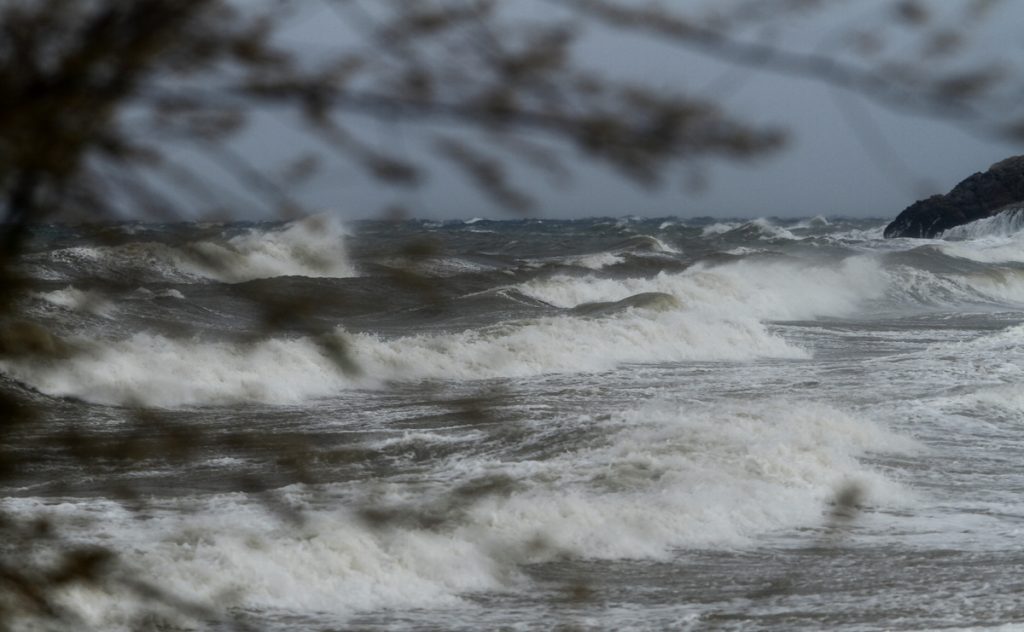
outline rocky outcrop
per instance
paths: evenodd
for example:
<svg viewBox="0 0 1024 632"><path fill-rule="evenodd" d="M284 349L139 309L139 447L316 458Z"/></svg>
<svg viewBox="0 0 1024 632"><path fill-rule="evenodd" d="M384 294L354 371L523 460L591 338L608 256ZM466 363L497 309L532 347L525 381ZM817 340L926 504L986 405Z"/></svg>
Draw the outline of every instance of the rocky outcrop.
<svg viewBox="0 0 1024 632"><path fill-rule="evenodd" d="M992 165L987 171L974 174L961 182L945 195L936 195L914 203L898 215L886 228L883 235L887 238L902 237L931 238L950 228L995 215L1003 211L1024 205L1024 156L1014 156Z"/></svg>

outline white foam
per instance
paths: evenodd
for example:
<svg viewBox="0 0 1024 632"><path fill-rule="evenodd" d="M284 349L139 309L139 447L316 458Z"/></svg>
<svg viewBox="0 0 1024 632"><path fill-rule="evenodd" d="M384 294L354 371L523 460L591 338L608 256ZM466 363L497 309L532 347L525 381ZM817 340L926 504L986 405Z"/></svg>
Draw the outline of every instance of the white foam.
<svg viewBox="0 0 1024 632"><path fill-rule="evenodd" d="M309 338L271 339L252 344L216 343L139 334L125 340L70 340L80 351L57 364L29 358L3 360L1 371L49 395L76 397L103 404L141 404L166 407L251 402L286 404L339 395L352 388L373 388L390 381L445 380L528 377L551 373L601 372L628 363L646 364L697 361L748 361L763 357L805 359L808 353L769 331L764 322L858 315L877 308L879 299L957 304L972 296L977 300L986 280L957 277L951 280L922 271L908 277L909 268L883 269L876 257L856 255L835 266L818 266L805 261L740 261L712 267L697 265L678 273L663 272L651 278L608 279L559 276L527 282L516 289L528 298L567 308L587 303L616 302L641 293L658 292L676 297L681 307L660 311L630 308L600 317L561 316L511 322L476 330L385 338L367 334L348 335L339 330L332 335L342 340L362 372L359 377L342 373L317 341ZM1016 287L1024 300L1024 278L1000 292L1007 296Z"/></svg>
<svg viewBox="0 0 1024 632"><path fill-rule="evenodd" d="M808 354L767 331L756 319L702 315L684 311L629 310L603 318L554 317L505 324L480 330L385 339L368 334L348 335L341 331L335 332L363 373L360 377L342 373L320 344L311 338L271 339L252 344L219 343L172 339L143 333L121 341L72 340L81 350L70 358L54 363L33 359L0 361L1 371L45 393L57 396L70 396L101 404L140 404L166 407L244 402L289 403L341 394L345 389L375 386L387 381L469 379L533 376L548 373L594 372L612 369L619 364L686 361L743 361L761 357L806 358Z"/></svg>
<svg viewBox="0 0 1024 632"><path fill-rule="evenodd" d="M795 235L790 231L773 223L772 221L765 218L758 218L744 222L725 222L717 223L704 227L702 231L702 236L707 237L737 231L757 233L760 237L769 239L798 240L804 239Z"/></svg>
<svg viewBox="0 0 1024 632"><path fill-rule="evenodd" d="M496 265L458 257L431 257L415 261L402 257L383 257L375 260L379 264L396 268L402 270L412 271L420 275L437 278L442 278L494 270Z"/></svg>
<svg viewBox="0 0 1024 632"><path fill-rule="evenodd" d="M819 214L811 218L805 219L800 221L792 227L802 229L827 227L831 225L831 222L825 217Z"/></svg>
<svg viewBox="0 0 1024 632"><path fill-rule="evenodd" d="M1024 209L1016 209L1003 212L991 217L978 220L944 231L940 236L941 240L951 241L936 241L934 245L947 255L984 263L1024 262Z"/></svg>
<svg viewBox="0 0 1024 632"><path fill-rule="evenodd" d="M108 318L112 316L114 309L113 304L97 292L80 290L70 285L62 289L40 293L33 293L35 297L55 306L74 311L90 313Z"/></svg>
<svg viewBox="0 0 1024 632"><path fill-rule="evenodd" d="M906 242L901 244L900 240L884 239L884 230L888 223L886 222L870 228L851 228L847 230L833 230L826 234L820 235L819 238L835 243L840 243L847 247L852 247L861 249L868 248L876 250L896 247L900 249L906 248Z"/></svg>
<svg viewBox="0 0 1024 632"><path fill-rule="evenodd" d="M620 253L642 254L646 253L663 254L661 253L679 254L679 250L667 244L661 240L653 236L644 234L636 234L622 241L617 246L613 247L611 252Z"/></svg>
<svg viewBox="0 0 1024 632"><path fill-rule="evenodd" d="M740 246L724 251L724 254L739 256L744 256L768 252L766 250L747 247L743 246Z"/></svg>
<svg viewBox="0 0 1024 632"><path fill-rule="evenodd" d="M907 266L897 266L888 271L891 282L888 292L889 300L894 304L911 304L947 307L964 307L970 305L989 304L1018 307L1024 303L1024 272L1014 269L992 267L986 271L967 274L938 274L923 269Z"/></svg>
<svg viewBox="0 0 1024 632"><path fill-rule="evenodd" d="M75 397L96 403L116 405L186 406L200 404L223 404L249 401L291 403L315 396L326 396L352 385L314 340L302 338L293 340L273 339L254 344L209 343L196 340L174 340L157 335L142 333L120 341L70 340L79 350L74 356L59 362L5 360L0 363L0 370L50 395Z"/></svg>
<svg viewBox="0 0 1024 632"><path fill-rule="evenodd" d="M155 293L154 296L156 298L167 298L180 300L184 300L184 296L179 290L175 289L165 289Z"/></svg>
<svg viewBox="0 0 1024 632"><path fill-rule="evenodd" d="M917 445L873 423L826 405L800 401L773 400L714 408L661 401L599 420L586 417L565 421L582 429L600 429L604 438L545 460L503 460L483 454L440 463L427 476L380 481L379 486L334 484L323 490L341 506L310 505L307 489L282 489L286 501L306 509L306 522L300 527L276 523L257 502L240 493L203 498L193 512L156 508L142 522L110 501L79 500L48 506L36 499L6 499L4 509L25 517L41 515L66 519L80 541L117 542L126 564L173 594L220 610L240 608L265 612L331 613L343 617L355 612L385 608L443 607L457 604L466 593L519 587L528 580L518 572L520 565L559 559L669 559L678 548L739 548L777 530L823 525L836 489L854 483L864 490L866 507L905 507L916 501L908 491L857 460L866 452L913 452ZM124 595L77 589L62 600L96 627L113 627L127 620L134 607ZM345 507L366 505L411 518L421 511L440 512L446 521L429 528L418 528L414 520L388 525L367 524ZM506 491L451 504L450 492L461 485L490 480L510 481Z"/></svg>
<svg viewBox="0 0 1024 632"><path fill-rule="evenodd" d="M966 240L988 237L1003 237L1016 235L1024 229L1024 209L1009 209L990 217L981 219L946 230L941 233L940 238Z"/></svg>
<svg viewBox="0 0 1024 632"><path fill-rule="evenodd" d="M602 269L608 266L619 264L623 262L624 258L622 255L610 252L602 252L590 254L566 257L563 261L568 265L576 266L596 270Z"/></svg>
<svg viewBox="0 0 1024 632"><path fill-rule="evenodd" d="M936 246L947 255L984 263L1024 262L1024 233L1019 237L991 237L962 242L941 243Z"/></svg>
<svg viewBox="0 0 1024 632"><path fill-rule="evenodd" d="M778 226L769 220L764 218L758 218L746 223L739 227L741 229L755 229L761 233L764 237L772 239L797 240L802 239L783 227Z"/></svg>
<svg viewBox="0 0 1024 632"><path fill-rule="evenodd" d="M178 290L172 288L160 290L155 292L145 287L139 287L128 296L136 299L151 300L157 298L185 300L185 296Z"/></svg>
<svg viewBox="0 0 1024 632"><path fill-rule="evenodd" d="M983 388L971 394L958 397L960 404L973 408L997 409L1004 414L1009 415L1018 420L1024 415L1024 384L1016 383L993 387Z"/></svg>
<svg viewBox="0 0 1024 632"><path fill-rule="evenodd" d="M788 320L853 314L867 301L883 296L889 283L889 277L875 258L868 256L846 258L839 266L815 265L801 262L769 261L740 261L712 267L699 264L677 273L662 272L653 277L617 279L560 276L530 281L519 286L520 292L559 307L572 307L584 303L617 301L642 292L660 292L675 296L687 310L704 313L711 317L749 318L760 320Z"/></svg>
<svg viewBox="0 0 1024 632"><path fill-rule="evenodd" d="M984 367L987 372L992 372L998 367L1006 367L1011 369L1011 376L1024 375L1024 324L1007 327L996 332L964 341L938 343L929 347L926 351L933 355L987 361ZM959 367L962 372L966 367Z"/></svg>
<svg viewBox="0 0 1024 632"><path fill-rule="evenodd" d="M904 502L910 499L906 492L856 461L855 457L869 450L892 451L917 450L915 444L872 423L824 405L805 402L771 401L710 407L659 402L613 416L606 424L615 429L606 446L573 452L543 463L506 464L502 471L517 480L528 476L538 483L528 491L506 498L492 498L482 503L475 515L489 527L488 538L499 538L503 547L511 548L523 534L543 533L551 548L528 560L541 561L552 555L612 559L668 556L673 548L739 546L768 531L819 521L826 502L838 486L852 482L862 485L873 503Z"/></svg>
<svg viewBox="0 0 1024 632"><path fill-rule="evenodd" d="M309 512L302 527L279 523L258 503L238 494L211 497L192 512L154 511L144 523L111 503L79 503L47 508L40 503L18 503L19 515L43 515L84 523L102 515L102 522L82 531L77 539L97 538L99 544L116 541L123 562L131 574L188 603L195 603L222 614L231 609L345 615L389 606L432 607L456 605L463 593L502 587L500 574L493 567L494 563L470 543L427 531L374 531L346 510ZM93 629L134 629L133 618L147 610L126 591L78 588L57 596ZM187 614L171 610L167 613L178 626L191 627Z"/></svg>
<svg viewBox="0 0 1024 632"><path fill-rule="evenodd" d="M111 275L118 279L125 274L138 276L143 280L193 281L198 278L232 283L281 276L334 277L339 278L357 276L357 272L348 257L344 240L347 233L339 220L329 215L316 215L288 223L276 229L252 228L227 239L202 241L176 246L155 242L135 242L111 247L75 247L56 250L46 255L48 259L76 266L84 265L98 275Z"/></svg>
<svg viewBox="0 0 1024 632"><path fill-rule="evenodd" d="M198 242L192 246L194 253L177 259L177 266L184 271L226 282L236 282L281 276L328 277L356 277L356 272L348 258L344 242L346 232L340 222L332 215L317 215L289 223L279 230L268 231L253 229L229 239L226 243L210 242Z"/></svg>
<svg viewBox="0 0 1024 632"><path fill-rule="evenodd" d="M442 433L425 431L406 431L398 435L373 442L370 447L377 450L385 450L393 448L411 448L424 446L451 445L474 443L486 440L487 434L476 430L455 433L451 432Z"/></svg>
<svg viewBox="0 0 1024 632"><path fill-rule="evenodd" d="M702 236L708 236L721 234L732 230L738 227L740 224L736 222L720 222L705 226L702 230Z"/></svg>
<svg viewBox="0 0 1024 632"><path fill-rule="evenodd" d="M652 277L609 278L560 275L529 281L517 287L523 294L559 307L570 308L583 303L612 302L643 292L659 292L673 295L688 310L729 317L741 317L762 320L802 320L829 317L849 317L875 313L881 304L890 309L918 311L922 308L992 305L1017 307L1024 304L1024 272L1013 268L996 268L971 274L938 273L906 265L886 265L876 252L845 258L839 265L818 264L808 260L741 260L718 265L696 264L681 272L662 272ZM755 254L743 246L728 252L745 256Z"/></svg>

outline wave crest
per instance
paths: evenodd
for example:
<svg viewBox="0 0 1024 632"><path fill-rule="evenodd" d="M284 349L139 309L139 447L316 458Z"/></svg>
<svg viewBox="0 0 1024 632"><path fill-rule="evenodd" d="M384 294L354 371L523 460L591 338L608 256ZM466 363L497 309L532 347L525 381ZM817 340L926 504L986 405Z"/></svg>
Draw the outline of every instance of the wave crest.
<svg viewBox="0 0 1024 632"><path fill-rule="evenodd" d="M346 232L341 222L332 216L318 215L293 221L276 228L251 228L233 236L175 245L157 242L132 242L115 246L82 246L59 249L46 254L45 260L30 260L30 265L39 268L38 275L43 278L64 278L67 272L53 269L53 264L69 269L78 277L85 273L95 278L121 280L127 277L140 282L166 281L189 282L202 279L231 283L283 276L328 277L342 278L357 276L357 271L349 259L345 242Z"/></svg>
<svg viewBox="0 0 1024 632"><path fill-rule="evenodd" d="M348 389L374 387L390 381L463 380L614 370L619 364L692 361L743 361L762 357L805 358L808 354L767 331L762 324L750 318L709 318L700 314L677 310L659 311L620 304L612 315L601 318L552 317L448 334L426 334L387 339L368 334L347 334L340 329L327 338L275 338L247 344L173 339L145 333L115 342L72 341L80 350L71 357L58 363L27 359L0 361L1 371L49 395L73 397L100 404L174 407L255 402L285 404L337 395ZM342 345L363 375L354 375L340 370L329 349ZM663 295L654 301L665 308Z"/></svg>
<svg viewBox="0 0 1024 632"><path fill-rule="evenodd" d="M872 506L908 506L914 500L905 489L857 459L867 452L913 453L917 444L874 423L825 404L779 400L714 407L658 401L600 419L578 419L575 427L600 430L603 440L541 460L506 460L487 454L461 459L457 468L444 463L429 476L388 479L359 491L343 484L328 485L327 493L347 499L343 506L365 506L410 519L382 526L365 522L355 511L310 504L317 497L299 486L279 490L283 498L306 511L302 527L281 528L254 499L230 493L193 500L195 512L179 513L157 509L142 522L114 502L82 499L48 506L35 499L6 499L3 507L22 515L71 518L78 539L103 538L123 545L126 563L176 595L204 604L216 596L217 607L324 613L342 617L370 609L452 606L472 591L497 590L530 581L518 571L523 565L560 559L667 559L675 549L736 547L776 530L823 524L825 505L839 487L857 483ZM88 614L97 628L131 620L132 601L94 589L70 593L67 605ZM505 481L498 490L451 505L453 491L482 482ZM448 520L429 528L417 524L415 517L441 508Z"/></svg>
<svg viewBox="0 0 1024 632"><path fill-rule="evenodd" d="M950 240L967 240L988 237L1004 237L1014 235L1024 230L1024 208L1015 208L1003 211L990 217L981 219L948 229L940 234L939 238Z"/></svg>

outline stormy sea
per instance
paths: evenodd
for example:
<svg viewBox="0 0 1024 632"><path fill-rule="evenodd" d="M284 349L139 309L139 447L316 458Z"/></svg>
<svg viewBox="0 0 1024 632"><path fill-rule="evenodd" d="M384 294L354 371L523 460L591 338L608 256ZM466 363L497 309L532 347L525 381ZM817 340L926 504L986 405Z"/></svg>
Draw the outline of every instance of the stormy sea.
<svg viewBox="0 0 1024 632"><path fill-rule="evenodd" d="M927 240L882 239L885 221L817 217L803 220L634 218L341 222L329 215L272 223L37 226L17 263L28 284L16 308L50 353L7 354L0 361L0 387L30 401L41 416L18 436L89 436L91 452L36 449L29 464L3 479L0 503L5 514L53 522L67 542L106 547L118 553L118 572L141 583L67 587L58 602L87 629L133 628L145 603L124 585L158 588L166 629L233 629L238 622L268 630L544 630L553 628L627 630L843 630L1005 629L1024 620L1024 431L1024 213L1007 212ZM95 440L139 448L139 458L95 447Z"/></svg>

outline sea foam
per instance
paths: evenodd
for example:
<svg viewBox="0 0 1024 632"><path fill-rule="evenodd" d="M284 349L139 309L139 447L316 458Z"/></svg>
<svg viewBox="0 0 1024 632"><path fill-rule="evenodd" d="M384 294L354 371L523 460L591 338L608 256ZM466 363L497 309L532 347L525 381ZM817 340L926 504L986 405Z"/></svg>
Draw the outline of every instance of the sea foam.
<svg viewBox="0 0 1024 632"><path fill-rule="evenodd" d="M59 362L28 359L0 361L1 371L45 393L113 405L136 404L167 407L252 402L283 404L336 395L347 389L378 386L390 381L468 379L533 376L548 373L605 371L624 363L699 361L744 361L762 357L807 358L806 352L769 333L761 323L749 318L709 318L682 310L629 309L600 318L553 317L507 323L487 328L447 334L423 334L388 339L369 334L347 334L339 329L326 338L273 338L253 343L209 342L191 339L179 340L152 334L139 334L119 341L72 340L79 352ZM357 375L341 371L322 342L342 345L361 372Z"/></svg>
<svg viewBox="0 0 1024 632"><path fill-rule="evenodd" d="M80 274L83 270L96 277L120 280L128 276L138 281L165 281L188 282L205 279L231 283L282 276L335 277L339 278L357 276L357 271L349 259L345 242L347 232L339 220L329 215L315 215L273 228L253 227L233 236L175 245L158 242L138 241L115 246L79 246L60 249L48 253L46 262L35 262L37 277L56 278L61 276L48 268L48 261L73 267Z"/></svg>
<svg viewBox="0 0 1024 632"><path fill-rule="evenodd" d="M944 231L940 237L943 241L938 242L937 247L948 255L983 263L1024 262L1024 209L1015 209L1002 212L994 216L978 220Z"/></svg>
<svg viewBox="0 0 1024 632"><path fill-rule="evenodd" d="M1024 228L1024 209L1009 209L993 216L977 220L941 232L940 238L947 239L965 240L997 236L1010 236L1021 232Z"/></svg>
<svg viewBox="0 0 1024 632"><path fill-rule="evenodd" d="M81 290L70 285L65 288L48 292L33 293L33 296L53 306L74 311L84 312L108 318L112 316L115 310L113 304L99 293L91 291Z"/></svg>
<svg viewBox="0 0 1024 632"><path fill-rule="evenodd" d="M220 281L235 282L282 276L331 277L351 277L357 274L348 257L344 242L347 233L339 220L329 215L316 215L292 222L279 229L270 231L251 229L222 243L214 242L199 242L193 245L191 255L178 260L177 264L183 270Z"/></svg>
<svg viewBox="0 0 1024 632"><path fill-rule="evenodd" d="M305 513L299 526L279 523L258 501L243 494L223 494L194 499L181 507L152 509L143 522L111 501L82 499L54 505L38 499L6 499L5 508L21 515L63 519L77 541L118 542L127 567L177 597L223 610L317 613L343 618L356 612L386 608L433 608L460 604L467 593L527 586L530 580L520 572L521 565L567 559L670 559L679 548L731 548L747 546L763 535L797 526L824 527L829 504L839 488L858 485L867 507L906 507L916 501L908 491L857 459L868 452L914 452L917 444L872 422L827 405L804 401L777 400L710 406L661 400L599 418L583 417L563 421L582 430L598 427L604 438L543 460L505 460L483 453L438 463L428 476L380 481L380 485L333 484L319 490L297 486L279 490L280 499ZM67 592L61 601L96 627L117 627L127 622L137 606L123 595L89 588ZM458 489L494 479L511 483L490 493L459 501ZM382 525L360 519L360 506L411 518ZM418 526L413 516L440 510L445 519L432 527ZM316 501L319 492L341 502L327 507Z"/></svg>
<svg viewBox="0 0 1024 632"><path fill-rule="evenodd" d="M874 256L849 257L836 267L796 261L757 261L745 260L718 266L695 265L680 273L661 272L653 277L616 278L557 276L527 282L517 287L522 293L559 307L571 308L584 303L619 301L632 295L649 292L658 292L675 296L687 310L712 316L764 320L808 319L823 316L843 316L853 314L868 301L883 297L890 279Z"/></svg>

